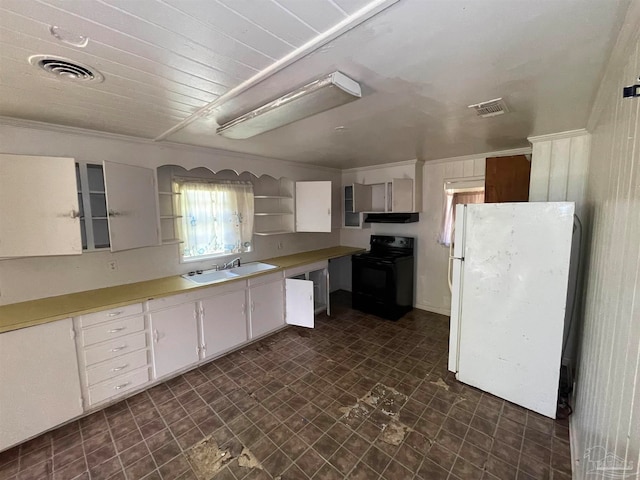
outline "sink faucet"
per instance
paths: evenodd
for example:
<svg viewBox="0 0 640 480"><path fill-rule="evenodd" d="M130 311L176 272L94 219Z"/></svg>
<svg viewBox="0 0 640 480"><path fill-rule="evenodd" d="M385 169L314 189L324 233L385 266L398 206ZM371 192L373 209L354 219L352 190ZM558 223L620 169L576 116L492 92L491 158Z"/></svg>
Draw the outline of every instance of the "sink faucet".
<svg viewBox="0 0 640 480"><path fill-rule="evenodd" d="M236 263L239 268L241 265L241 261L240 257L237 257L224 264L222 268L223 269L233 268Z"/></svg>

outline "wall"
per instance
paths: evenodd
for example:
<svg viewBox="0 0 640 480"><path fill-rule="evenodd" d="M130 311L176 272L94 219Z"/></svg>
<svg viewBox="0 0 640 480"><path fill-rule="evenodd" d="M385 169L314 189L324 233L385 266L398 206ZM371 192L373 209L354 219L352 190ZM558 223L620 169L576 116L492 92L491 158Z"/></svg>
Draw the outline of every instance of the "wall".
<svg viewBox="0 0 640 480"><path fill-rule="evenodd" d="M527 138L532 144L532 158L529 201L576 201L576 214L582 218L582 209L584 205L590 146L590 134L585 130L578 130L554 134Z"/></svg>
<svg viewBox="0 0 640 480"><path fill-rule="evenodd" d="M625 465L625 472L619 471L615 478L640 479L640 169L640 99L622 99L622 87L636 83L640 70L640 2L632 2L597 96L588 127L592 134L591 154L585 208L588 218L584 318L576 383L574 411L570 424L575 478L614 478L614 472L589 473L606 453L618 457Z"/></svg>
<svg viewBox="0 0 640 480"><path fill-rule="evenodd" d="M420 214L420 221L412 224L371 224L371 227L360 230L342 228L340 236L340 244L367 248L371 234L384 234L416 237L416 262L415 307L446 315L450 314L451 297L447 282L447 273L449 249L437 243L441 222L444 197L443 191L445 179L462 178L483 176L486 157L530 153L530 149L520 149L498 152L493 152L476 156L451 158L426 162L423 167L422 196L422 208ZM344 185L354 181L365 179L367 184L379 176L387 179L399 174L404 167L389 166L381 168L372 168L343 171L342 180Z"/></svg>
<svg viewBox="0 0 640 480"><path fill-rule="evenodd" d="M569 275L564 337L563 363L573 369L575 363L577 350L577 334L581 316L580 307L582 303L582 275L579 267L585 256L584 241L584 230L588 227L584 210L591 136L585 129L527 138L533 144L529 201L574 201L576 208L575 212L581 222L577 226L573 239L571 265Z"/></svg>
<svg viewBox="0 0 640 480"><path fill-rule="evenodd" d="M340 172L336 170L217 150L171 144L159 144L148 141L60 127L38 125L28 122L3 120L0 126L0 151L4 153L57 156L67 156L82 160L99 163L105 160L157 168L162 165L181 165L188 169L203 167L213 170L232 169L238 172L249 171L257 175L285 176L294 180L333 180L334 226L340 226ZM178 262L178 245L166 245L114 253L101 251L72 256L38 257L0 260L0 305L39 298L180 274L199 268L210 268L214 261L195 262L184 265ZM255 237L255 252L243 256L243 261L251 261L313 249L333 246L339 244L339 228L330 233L302 233L262 237ZM108 270L107 263L115 259L119 268L115 271ZM276 248L280 241L283 249Z"/></svg>

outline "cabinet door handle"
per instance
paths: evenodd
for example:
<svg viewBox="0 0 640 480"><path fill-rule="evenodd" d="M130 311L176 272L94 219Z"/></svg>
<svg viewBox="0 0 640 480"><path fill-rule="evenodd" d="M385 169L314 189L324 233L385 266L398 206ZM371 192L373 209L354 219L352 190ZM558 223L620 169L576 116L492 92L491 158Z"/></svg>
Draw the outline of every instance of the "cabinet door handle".
<svg viewBox="0 0 640 480"><path fill-rule="evenodd" d="M81 216L79 211L75 210L71 210L69 216L73 219L80 218Z"/></svg>
<svg viewBox="0 0 640 480"><path fill-rule="evenodd" d="M111 312L106 316L111 317L115 317L120 315L124 312L122 311L114 311L116 312Z"/></svg>
<svg viewBox="0 0 640 480"><path fill-rule="evenodd" d="M122 370L130 366L128 365L130 364L126 364L118 367L115 367L110 370L113 372L117 372Z"/></svg>
<svg viewBox="0 0 640 480"><path fill-rule="evenodd" d="M251 311L252 313L255 309L255 304L253 300L251 303Z"/></svg>
<svg viewBox="0 0 640 480"><path fill-rule="evenodd" d="M159 333L157 329L154 329L153 336L155 344L159 342Z"/></svg>
<svg viewBox="0 0 640 480"><path fill-rule="evenodd" d="M112 348L110 351L113 352L117 352L127 348L127 345L120 345L122 346Z"/></svg>
<svg viewBox="0 0 640 480"><path fill-rule="evenodd" d="M110 333L116 333L122 331L126 329L126 327L120 327L112 329L111 329L106 332Z"/></svg>
<svg viewBox="0 0 640 480"><path fill-rule="evenodd" d="M114 387L115 390L119 390L127 386L132 382L125 382L125 383L115 386Z"/></svg>
<svg viewBox="0 0 640 480"><path fill-rule="evenodd" d="M309 295L309 299L312 303L313 301L313 295Z"/></svg>
<svg viewBox="0 0 640 480"><path fill-rule="evenodd" d="M110 209L108 212L108 216L111 217L115 217L123 215L121 214L123 213Z"/></svg>
<svg viewBox="0 0 640 480"><path fill-rule="evenodd" d="M246 314L246 305L243 303L241 307L241 311L243 315Z"/></svg>

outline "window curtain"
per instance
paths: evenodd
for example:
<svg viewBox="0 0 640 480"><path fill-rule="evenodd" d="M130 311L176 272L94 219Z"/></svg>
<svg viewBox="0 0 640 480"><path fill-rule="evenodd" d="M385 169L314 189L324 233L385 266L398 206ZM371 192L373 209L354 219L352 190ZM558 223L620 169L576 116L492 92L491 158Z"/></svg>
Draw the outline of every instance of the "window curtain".
<svg viewBox="0 0 640 480"><path fill-rule="evenodd" d="M453 238L453 233L455 222L455 206L459 204L484 203L484 191L464 191L456 192L455 190L445 189L445 200L443 208L443 214L441 228L438 243L446 246L450 246Z"/></svg>
<svg viewBox="0 0 640 480"><path fill-rule="evenodd" d="M176 179L175 184L177 210L182 216L177 223L178 229L178 237L184 242L182 253L184 258L192 258L201 256L251 252L252 248L253 222L254 205L253 186L247 182L209 182L190 179Z"/></svg>

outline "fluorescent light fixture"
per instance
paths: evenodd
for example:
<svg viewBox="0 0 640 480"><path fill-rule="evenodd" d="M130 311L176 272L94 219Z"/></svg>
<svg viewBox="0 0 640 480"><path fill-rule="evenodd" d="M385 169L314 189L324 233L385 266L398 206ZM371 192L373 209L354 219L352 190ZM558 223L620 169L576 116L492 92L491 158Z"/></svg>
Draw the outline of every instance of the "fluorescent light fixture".
<svg viewBox="0 0 640 480"><path fill-rule="evenodd" d="M217 133L226 137L236 139L246 139L267 131L273 130L296 121L356 100L361 97L361 89L358 83L340 72L334 72L302 87L226 123L217 128Z"/></svg>

